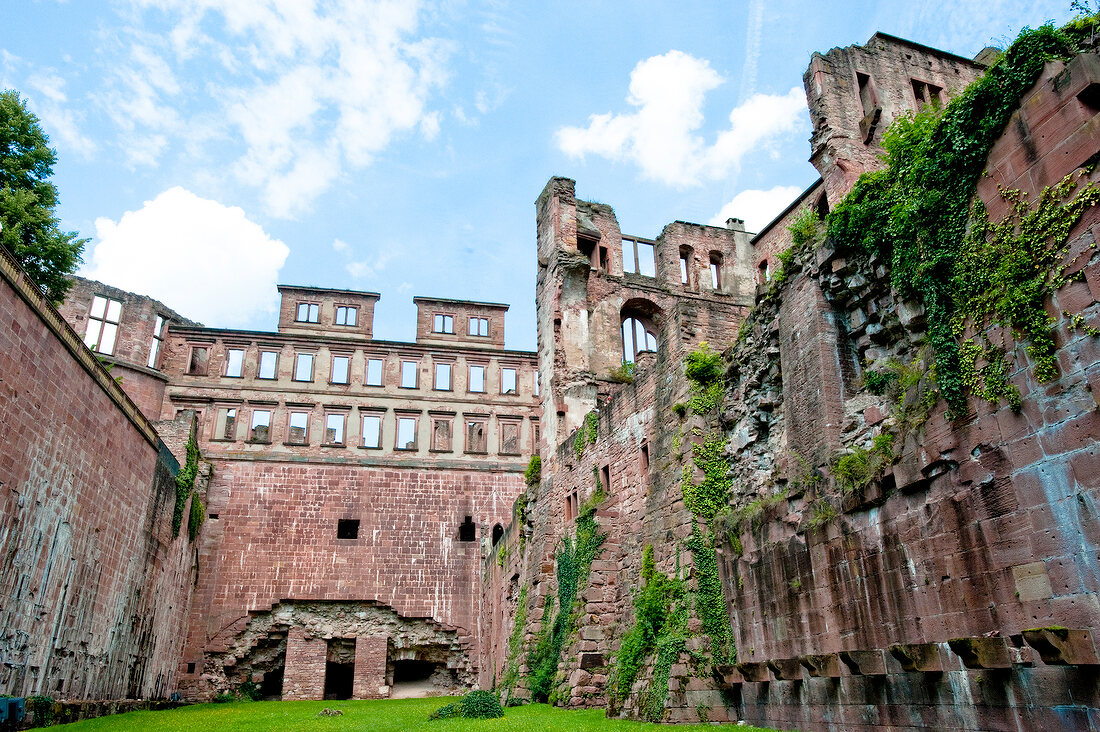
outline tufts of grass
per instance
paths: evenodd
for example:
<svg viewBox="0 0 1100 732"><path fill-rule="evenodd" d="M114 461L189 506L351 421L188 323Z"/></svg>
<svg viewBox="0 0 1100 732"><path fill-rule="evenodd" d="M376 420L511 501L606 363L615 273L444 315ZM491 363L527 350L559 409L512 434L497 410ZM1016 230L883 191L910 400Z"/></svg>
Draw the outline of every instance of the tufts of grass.
<svg viewBox="0 0 1100 732"><path fill-rule="evenodd" d="M75 732L174 732L178 730L232 730L242 732L294 729L332 732L369 729L373 732L403 732L407 730L429 730L435 732L478 732L488 730L515 730L531 732L581 732L611 730L624 732L653 727L641 723L607 718L603 710L563 710L543 704L534 704L505 709L505 717L497 719L444 719L428 721L427 716L442 704L457 698L435 698L356 701L244 702L194 705L166 711L141 711L83 721L60 727ZM700 732L713 728L708 725L677 725L677 732ZM342 716L317 717L325 707L343 710ZM748 732L769 732L760 728L746 726L736 728Z"/></svg>

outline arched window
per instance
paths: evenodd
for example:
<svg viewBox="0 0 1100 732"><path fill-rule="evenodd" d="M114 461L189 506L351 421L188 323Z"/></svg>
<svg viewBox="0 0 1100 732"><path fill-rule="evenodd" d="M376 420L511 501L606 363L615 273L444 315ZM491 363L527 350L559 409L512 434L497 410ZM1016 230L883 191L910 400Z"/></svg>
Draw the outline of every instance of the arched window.
<svg viewBox="0 0 1100 732"><path fill-rule="evenodd" d="M647 352L656 352L658 347L656 334L653 328L641 319L632 315L625 318L622 323L623 362L636 362L638 353Z"/></svg>

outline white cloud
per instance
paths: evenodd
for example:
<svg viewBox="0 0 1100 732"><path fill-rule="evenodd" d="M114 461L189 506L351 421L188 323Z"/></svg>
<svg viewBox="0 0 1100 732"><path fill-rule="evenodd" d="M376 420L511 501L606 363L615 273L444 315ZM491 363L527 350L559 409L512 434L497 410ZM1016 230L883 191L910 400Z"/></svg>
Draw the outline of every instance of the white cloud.
<svg viewBox="0 0 1100 732"><path fill-rule="evenodd" d="M677 186L697 185L706 179L718 179L736 172L744 155L804 126L807 120L804 94L798 86L783 95L755 94L730 112L729 125L709 147L698 131L704 124L703 104L706 94L724 81L706 62L675 50L643 60L631 72L628 101L638 111L621 114L592 114L587 127L563 127L556 132L559 148L569 156L581 158L590 153L614 160L632 161L640 167L645 178Z"/></svg>
<svg viewBox="0 0 1100 732"><path fill-rule="evenodd" d="M441 117L428 107L434 91L446 83L453 44L436 39L417 37L421 4L413 0L336 0L326 3L274 0L133 0L128 26L118 41L129 50L112 70L102 102L123 134L118 141L133 165L155 165L177 145L185 155L203 154L203 141L221 140L244 149L224 161L236 182L257 189L268 212L291 218L305 211L348 170L368 165L401 134L418 133L430 141L439 134Z"/></svg>
<svg viewBox="0 0 1100 732"><path fill-rule="evenodd" d="M242 209L199 197L180 187L174 187L145 202L141 209L124 213L118 222L105 218L98 218L91 267L81 274L126 289L156 297L185 316L212 326L246 326L253 316L277 311L277 276L290 251L282 241L270 237L259 225L249 220Z"/></svg>
<svg viewBox="0 0 1100 732"><path fill-rule="evenodd" d="M745 221L746 231L757 233L787 206L798 197L803 190L795 186L777 186L767 190L746 190L739 193L730 201L708 222L713 226L725 226L728 218L739 218Z"/></svg>
<svg viewBox="0 0 1100 732"><path fill-rule="evenodd" d="M348 250L348 243L338 238L333 240L333 247L334 251L341 252Z"/></svg>

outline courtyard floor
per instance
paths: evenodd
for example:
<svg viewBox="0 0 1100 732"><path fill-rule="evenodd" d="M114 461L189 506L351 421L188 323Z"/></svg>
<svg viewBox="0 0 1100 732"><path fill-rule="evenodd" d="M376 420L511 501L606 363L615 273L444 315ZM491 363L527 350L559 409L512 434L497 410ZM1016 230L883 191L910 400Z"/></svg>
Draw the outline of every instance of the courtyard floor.
<svg viewBox="0 0 1100 732"><path fill-rule="evenodd" d="M140 711L83 721L57 727L71 732L147 732L185 730L315 730L329 732L352 730L371 732L402 732L406 730L437 730L441 732L512 730L535 732L585 732L591 730L612 730L621 731L663 728L681 732L715 729L715 725L684 725L672 727L609 719L599 710L570 711L539 704L505 709L505 718L490 720L471 720L455 719L428 721L428 714L452 699L430 698L365 701L244 702L194 705L168 711ZM768 732L760 728L728 724L721 727L751 732ZM342 716L322 717L317 714L326 708L343 710Z"/></svg>

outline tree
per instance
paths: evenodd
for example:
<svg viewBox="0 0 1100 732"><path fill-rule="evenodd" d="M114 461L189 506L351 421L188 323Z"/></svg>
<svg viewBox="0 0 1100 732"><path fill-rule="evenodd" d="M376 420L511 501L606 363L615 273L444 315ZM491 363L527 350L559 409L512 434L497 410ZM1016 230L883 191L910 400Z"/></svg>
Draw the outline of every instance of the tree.
<svg viewBox="0 0 1100 732"><path fill-rule="evenodd" d="M40 127L38 117L26 108L26 104L15 90L0 91L0 242L11 252L51 302L61 304L71 284L67 276L74 272L81 261L81 255L87 239L79 238L77 232L62 232L55 211L58 200L58 189L49 181L57 155L48 145L48 138Z"/></svg>

